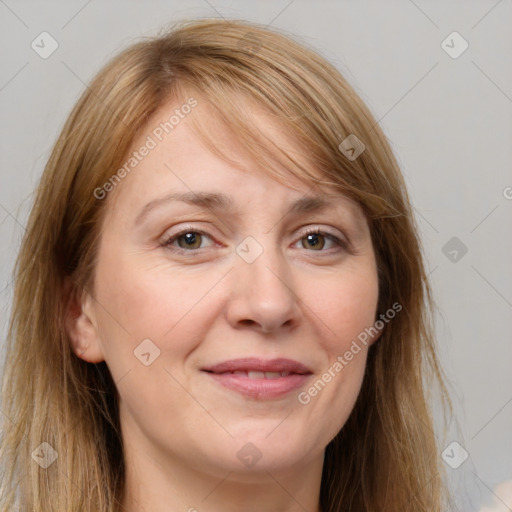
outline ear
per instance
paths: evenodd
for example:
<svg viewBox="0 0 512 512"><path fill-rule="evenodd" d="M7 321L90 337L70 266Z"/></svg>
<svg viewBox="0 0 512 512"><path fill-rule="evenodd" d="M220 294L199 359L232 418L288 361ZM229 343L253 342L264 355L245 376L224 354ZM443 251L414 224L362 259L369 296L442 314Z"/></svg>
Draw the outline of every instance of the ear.
<svg viewBox="0 0 512 512"><path fill-rule="evenodd" d="M386 320L386 314L377 314L373 325L371 330L378 331L372 334L369 340L369 346L373 345L381 338L383 331L387 328L387 324L390 320Z"/></svg>
<svg viewBox="0 0 512 512"><path fill-rule="evenodd" d="M368 344L370 346L374 345L380 338L382 334L382 330L379 330L377 334L375 334L372 336L371 337Z"/></svg>
<svg viewBox="0 0 512 512"><path fill-rule="evenodd" d="M85 291L79 292L72 282L70 278L66 278L64 285L65 309L65 327L72 349L77 356L87 362L94 363L98 363L104 361L104 356L100 341L100 338L94 313L94 300L90 294Z"/></svg>

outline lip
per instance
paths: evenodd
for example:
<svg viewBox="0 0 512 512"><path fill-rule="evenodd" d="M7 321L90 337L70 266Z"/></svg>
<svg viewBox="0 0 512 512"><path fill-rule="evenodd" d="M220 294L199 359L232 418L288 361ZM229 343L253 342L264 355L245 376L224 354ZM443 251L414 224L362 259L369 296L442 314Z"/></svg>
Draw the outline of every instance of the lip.
<svg viewBox="0 0 512 512"><path fill-rule="evenodd" d="M204 373L221 385L242 395L255 399L269 399L282 397L302 386L312 373L308 367L294 360L281 358L270 360L265 360L257 358L242 358L222 362L208 367L200 368Z"/></svg>

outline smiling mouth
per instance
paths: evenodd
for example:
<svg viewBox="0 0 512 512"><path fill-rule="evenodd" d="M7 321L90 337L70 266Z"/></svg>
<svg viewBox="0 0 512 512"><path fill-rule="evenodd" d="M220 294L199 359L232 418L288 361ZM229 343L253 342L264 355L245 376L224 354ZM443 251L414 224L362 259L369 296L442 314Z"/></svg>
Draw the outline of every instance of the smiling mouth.
<svg viewBox="0 0 512 512"><path fill-rule="evenodd" d="M237 371L217 373L213 372L210 373L214 373L217 375L237 375L246 377L250 379L275 379L283 377L287 377L293 373L287 371L279 372L274 372L252 371L246 371L241 370Z"/></svg>
<svg viewBox="0 0 512 512"><path fill-rule="evenodd" d="M313 373L304 365L296 361L287 359L262 360L257 358L246 358L226 361L200 370L223 387L249 398L261 400L280 398L285 396L303 385Z"/></svg>

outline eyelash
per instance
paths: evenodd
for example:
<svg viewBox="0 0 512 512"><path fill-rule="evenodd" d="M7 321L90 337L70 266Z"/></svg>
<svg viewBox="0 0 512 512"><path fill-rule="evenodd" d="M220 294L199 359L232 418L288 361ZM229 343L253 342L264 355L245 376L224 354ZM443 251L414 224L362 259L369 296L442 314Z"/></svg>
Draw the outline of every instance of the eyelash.
<svg viewBox="0 0 512 512"><path fill-rule="evenodd" d="M177 233L167 237L162 241L161 246L178 253L192 255L196 254L202 248L190 249L186 249L179 247L175 247L171 245L173 243L182 236L189 233L198 234L202 236L206 236L213 240L213 237L207 232L189 227ZM348 243L332 234L315 228L309 228L302 233L300 238L297 241L301 240L312 234L320 235L334 242L338 247L337 251L342 250L349 251ZM324 250L322 249L317 251L311 250L309 252L316 252L321 253L330 252L330 250Z"/></svg>

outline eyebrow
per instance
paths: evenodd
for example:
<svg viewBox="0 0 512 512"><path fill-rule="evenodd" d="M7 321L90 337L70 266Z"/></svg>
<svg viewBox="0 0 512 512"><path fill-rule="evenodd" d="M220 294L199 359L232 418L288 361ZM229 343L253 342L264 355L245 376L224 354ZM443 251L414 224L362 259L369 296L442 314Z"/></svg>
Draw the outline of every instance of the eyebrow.
<svg viewBox="0 0 512 512"><path fill-rule="evenodd" d="M178 201L216 211L225 211L229 213L234 213L235 209L235 204L232 198L222 193L202 192L195 192L191 191L182 193L172 193L157 199L151 201L144 206L136 216L134 223L139 224L148 213L163 204L171 202ZM296 200L290 204L287 213L306 213L316 211L320 211L334 207L334 203L321 196L306 196Z"/></svg>

